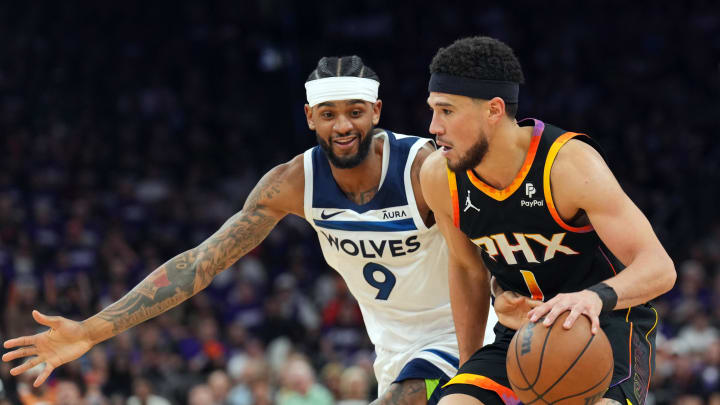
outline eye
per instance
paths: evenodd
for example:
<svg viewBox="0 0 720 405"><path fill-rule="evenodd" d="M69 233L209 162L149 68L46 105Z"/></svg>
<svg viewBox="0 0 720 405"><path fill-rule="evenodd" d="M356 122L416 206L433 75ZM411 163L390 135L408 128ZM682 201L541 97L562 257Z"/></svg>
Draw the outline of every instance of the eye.
<svg viewBox="0 0 720 405"><path fill-rule="evenodd" d="M321 117L325 119L332 119L333 117L333 113L329 111L324 111L320 113Z"/></svg>
<svg viewBox="0 0 720 405"><path fill-rule="evenodd" d="M363 112L362 110L352 110L350 114L352 116L350 117L356 118L361 116Z"/></svg>
<svg viewBox="0 0 720 405"><path fill-rule="evenodd" d="M442 109L442 113L445 115L449 115L453 112L451 110L447 109Z"/></svg>

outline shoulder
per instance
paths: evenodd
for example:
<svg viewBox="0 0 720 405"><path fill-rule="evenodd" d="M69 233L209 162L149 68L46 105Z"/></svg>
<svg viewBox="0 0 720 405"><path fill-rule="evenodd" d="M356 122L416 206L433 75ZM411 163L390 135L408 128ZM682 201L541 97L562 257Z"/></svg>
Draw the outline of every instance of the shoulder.
<svg viewBox="0 0 720 405"><path fill-rule="evenodd" d="M290 160L284 163L278 165L271 169L265 176L269 176L278 181L290 189L304 186L304 154L298 154Z"/></svg>
<svg viewBox="0 0 720 405"><path fill-rule="evenodd" d="M610 170L602 156L594 147L587 143L577 139L571 139L559 150L551 171L553 179L564 179L572 182L581 181L589 182L600 176L609 174Z"/></svg>
<svg viewBox="0 0 720 405"><path fill-rule="evenodd" d="M559 200L563 200L575 207L584 209L593 204L598 203L597 196L602 195L607 191L619 191L620 187L611 171L599 151L589 144L580 140L572 139L565 144L559 151L552 167L550 175L553 193Z"/></svg>
<svg viewBox="0 0 720 405"><path fill-rule="evenodd" d="M302 216L303 212L304 182L304 161L303 154L299 154L289 161L278 165L269 170L260 180L253 191L248 201L260 205L276 209L285 212L297 214Z"/></svg>
<svg viewBox="0 0 720 405"><path fill-rule="evenodd" d="M420 172L420 177L423 184L438 186L448 185L446 160L441 151L437 150L427 154L423 162Z"/></svg>
<svg viewBox="0 0 720 405"><path fill-rule="evenodd" d="M436 150L433 143L428 140L418 151L413 160L411 169L412 177L415 178L417 177L419 180L420 171L424 163L431 154ZM421 137L417 139L422 139Z"/></svg>
<svg viewBox="0 0 720 405"><path fill-rule="evenodd" d="M434 151L427 156L422 165L420 172L420 182L422 186L423 194L426 201L430 207L434 212L442 212L448 214L452 212L451 200L448 176L448 171L445 158L440 151Z"/></svg>
<svg viewBox="0 0 720 405"><path fill-rule="evenodd" d="M584 171L593 170L607 166L600 152L591 145L579 139L571 139L559 150L554 165L559 165L565 169L578 169Z"/></svg>

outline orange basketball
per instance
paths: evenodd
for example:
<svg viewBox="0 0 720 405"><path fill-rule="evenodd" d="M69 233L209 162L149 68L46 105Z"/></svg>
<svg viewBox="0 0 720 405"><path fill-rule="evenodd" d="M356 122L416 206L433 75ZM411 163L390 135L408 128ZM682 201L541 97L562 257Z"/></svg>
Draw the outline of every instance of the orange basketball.
<svg viewBox="0 0 720 405"><path fill-rule="evenodd" d="M580 316L568 331L562 325L570 312L566 311L558 317L550 327L542 326L542 319L535 323L527 322L520 328L511 341L506 360L507 373L511 387L520 400L526 404L553 404L562 405L581 404L592 404L602 397L608 388L613 372L613 353L608 339L601 328L596 335L591 335L591 321L585 316Z"/></svg>

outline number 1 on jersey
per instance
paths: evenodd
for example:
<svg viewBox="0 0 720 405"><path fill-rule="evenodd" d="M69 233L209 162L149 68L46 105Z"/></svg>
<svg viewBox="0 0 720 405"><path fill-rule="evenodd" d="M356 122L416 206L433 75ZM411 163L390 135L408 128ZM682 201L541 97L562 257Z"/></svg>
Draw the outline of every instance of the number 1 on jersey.
<svg viewBox="0 0 720 405"><path fill-rule="evenodd" d="M365 279L370 285L379 290L375 298L381 300L387 300L396 282L396 277L388 268L376 263L367 263L363 269L363 274ZM385 276L383 280L378 280L376 277L376 273L381 273Z"/></svg>
<svg viewBox="0 0 720 405"><path fill-rule="evenodd" d="M531 271L525 270L520 270L527 287L533 299L543 301L544 299L544 295L538 284L534 275Z"/></svg>

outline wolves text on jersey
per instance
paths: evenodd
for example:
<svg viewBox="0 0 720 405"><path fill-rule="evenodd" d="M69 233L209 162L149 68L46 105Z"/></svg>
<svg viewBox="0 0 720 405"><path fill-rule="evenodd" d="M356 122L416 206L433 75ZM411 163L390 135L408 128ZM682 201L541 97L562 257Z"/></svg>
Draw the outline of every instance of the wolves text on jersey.
<svg viewBox="0 0 720 405"><path fill-rule="evenodd" d="M327 240L330 246L335 247L338 251L342 251L351 256L356 256L360 255L365 258L378 258L388 253L393 257L402 256L417 251L421 246L416 235L408 237L404 240L400 239L376 240L360 240L342 239L329 233L319 231Z"/></svg>
<svg viewBox="0 0 720 405"><path fill-rule="evenodd" d="M506 234L501 233L477 238L472 240L474 244L482 248L493 260L497 260L496 256L500 253L508 265L513 265L518 263L514 252L521 252L527 263L540 263L530 245L529 239L546 248L542 260L544 262L553 259L558 252L568 255L580 254L567 246L560 244L567 233L556 233L549 239L539 234L512 233L516 243L517 244L511 245Z"/></svg>

